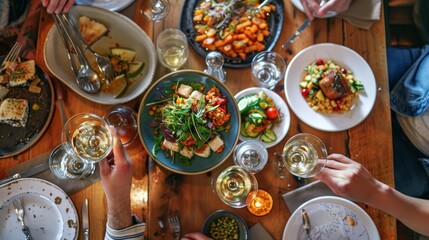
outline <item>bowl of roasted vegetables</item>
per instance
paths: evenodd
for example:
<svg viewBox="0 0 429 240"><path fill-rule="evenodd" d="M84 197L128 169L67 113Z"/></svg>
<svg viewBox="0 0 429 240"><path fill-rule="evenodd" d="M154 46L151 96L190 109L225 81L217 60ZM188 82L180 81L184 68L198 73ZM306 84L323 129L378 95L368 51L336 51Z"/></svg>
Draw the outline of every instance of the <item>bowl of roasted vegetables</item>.
<svg viewBox="0 0 429 240"><path fill-rule="evenodd" d="M248 227L246 223L242 217L236 213L226 210L218 210L213 213L205 220L202 231L206 236L210 237L215 240L222 240L226 239L233 240L243 240L248 239Z"/></svg>
<svg viewBox="0 0 429 240"><path fill-rule="evenodd" d="M169 170L182 174L200 174L212 170L224 162L231 154L238 140L241 120L236 101L231 92L223 83L209 75L199 71L183 70L166 75L153 84L143 97L138 116L139 132L143 145L151 157L158 163Z"/></svg>

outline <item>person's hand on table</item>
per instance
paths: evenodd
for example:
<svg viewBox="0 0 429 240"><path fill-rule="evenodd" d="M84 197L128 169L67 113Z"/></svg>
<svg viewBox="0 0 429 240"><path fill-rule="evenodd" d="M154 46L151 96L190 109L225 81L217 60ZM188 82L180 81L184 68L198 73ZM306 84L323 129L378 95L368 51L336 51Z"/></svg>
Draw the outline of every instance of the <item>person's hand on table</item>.
<svg viewBox="0 0 429 240"><path fill-rule="evenodd" d="M45 7L46 8L48 13L50 14L55 13L57 14L63 12L68 12L74 4L75 0L41 0L43 7Z"/></svg>
<svg viewBox="0 0 429 240"><path fill-rule="evenodd" d="M212 238L208 237L203 234L199 232L193 232L195 233L190 233L183 235L185 236L180 239L182 240L213 240Z"/></svg>
<svg viewBox="0 0 429 240"><path fill-rule="evenodd" d="M108 225L113 229L122 229L132 225L131 212L131 201L130 196L132 180L133 168L131 160L128 154L122 144L116 132L115 128L111 127L111 131L114 137L113 146L113 150L114 160L109 160L105 159L99 162L101 179L104 191L107 199L108 209Z"/></svg>
<svg viewBox="0 0 429 240"><path fill-rule="evenodd" d="M300 0L304 8L304 10L309 19L313 19L316 17L321 17L325 16L328 12L334 12L337 14L346 11L349 7L352 1L353 0L328 0L330 1L325 0ZM320 2L324 1L325 3L320 6Z"/></svg>

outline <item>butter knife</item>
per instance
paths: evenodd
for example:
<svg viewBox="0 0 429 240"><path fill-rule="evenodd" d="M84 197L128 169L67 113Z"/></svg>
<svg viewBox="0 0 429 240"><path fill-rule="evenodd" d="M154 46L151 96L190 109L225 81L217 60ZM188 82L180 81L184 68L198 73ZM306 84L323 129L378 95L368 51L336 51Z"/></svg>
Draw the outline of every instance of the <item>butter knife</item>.
<svg viewBox="0 0 429 240"><path fill-rule="evenodd" d="M48 169L49 167L49 163L45 161L35 166L18 173L15 174L11 176L0 180L0 186L5 184L13 180L21 178L25 178L30 177L36 174L44 171Z"/></svg>
<svg viewBox="0 0 429 240"><path fill-rule="evenodd" d="M90 231L89 226L89 210L88 205L89 200L87 199L86 198L82 204L81 211L82 229L82 235L84 240L89 240L89 235Z"/></svg>
<svg viewBox="0 0 429 240"><path fill-rule="evenodd" d="M292 44L295 39L312 23L312 20L309 18L307 18L301 25L297 30L282 46L282 48L286 48L291 44Z"/></svg>

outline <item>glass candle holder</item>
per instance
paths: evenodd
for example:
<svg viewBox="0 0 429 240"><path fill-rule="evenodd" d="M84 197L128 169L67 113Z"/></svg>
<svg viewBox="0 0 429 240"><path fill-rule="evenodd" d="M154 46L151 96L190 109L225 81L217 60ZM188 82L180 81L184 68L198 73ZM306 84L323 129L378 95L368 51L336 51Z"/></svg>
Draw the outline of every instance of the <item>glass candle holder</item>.
<svg viewBox="0 0 429 240"><path fill-rule="evenodd" d="M273 205L273 199L271 195L267 191L260 189L259 189L257 193L255 198L253 200L248 206L247 204L247 208L249 212L256 216L264 216L268 214L272 209Z"/></svg>

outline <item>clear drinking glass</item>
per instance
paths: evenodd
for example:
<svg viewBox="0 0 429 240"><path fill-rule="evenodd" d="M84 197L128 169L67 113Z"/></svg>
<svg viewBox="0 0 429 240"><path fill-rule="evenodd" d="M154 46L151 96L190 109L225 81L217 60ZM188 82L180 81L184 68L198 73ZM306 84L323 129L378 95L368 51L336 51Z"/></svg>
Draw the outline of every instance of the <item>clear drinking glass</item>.
<svg viewBox="0 0 429 240"><path fill-rule="evenodd" d="M110 108L106 111L103 117L107 122L107 123L115 128L120 139L122 143L125 147L130 145L136 137L138 132L137 115L135 111L131 108L127 106L122 105L118 105Z"/></svg>
<svg viewBox="0 0 429 240"><path fill-rule="evenodd" d="M264 51L259 53L254 57L252 61L251 68L252 78L254 82L260 86L268 89L273 90L276 84L283 79L286 69L286 63L282 56L274 52L268 51Z"/></svg>
<svg viewBox="0 0 429 240"><path fill-rule="evenodd" d="M268 153L265 146L260 141L254 140L246 140L237 145L234 151L234 163L247 169L253 173L256 173L262 170L266 164L268 160Z"/></svg>
<svg viewBox="0 0 429 240"><path fill-rule="evenodd" d="M173 29L169 28L171 29L166 29L159 34L156 41L156 45L157 49L158 57L160 61L164 66L172 71L176 71L182 67L186 62L189 55L189 49L186 36L183 32L178 29Z"/></svg>
<svg viewBox="0 0 429 240"><path fill-rule="evenodd" d="M62 136L62 141L64 148L68 154L79 159L93 163L100 161L109 155L113 147L113 138L108 124L105 120L98 116L90 113L79 113L70 118L63 127Z"/></svg>
<svg viewBox="0 0 429 240"><path fill-rule="evenodd" d="M301 133L294 136L287 141L283 149L282 155L285 159L286 167L290 173L298 177L307 178L313 177L319 173L324 167L327 161L327 150L323 142L317 137L313 135L305 133Z"/></svg>
<svg viewBox="0 0 429 240"><path fill-rule="evenodd" d="M254 175L249 171L247 169L237 165L233 165L225 169L217 176L213 178L212 183L213 190L222 201L226 204L234 208L241 208L247 205L256 197L258 188L258 184L256 179Z"/></svg>
<svg viewBox="0 0 429 240"><path fill-rule="evenodd" d="M140 9L140 13L148 20L151 21L158 22L164 19L168 14L170 10L170 4L168 0L150 0L148 5L146 8Z"/></svg>
<svg viewBox="0 0 429 240"><path fill-rule="evenodd" d="M58 178L63 179L82 179L91 176L94 172L96 168L95 164L90 163L84 160L74 157L66 152L62 144L60 144L52 151L49 157L49 165L50 169Z"/></svg>

